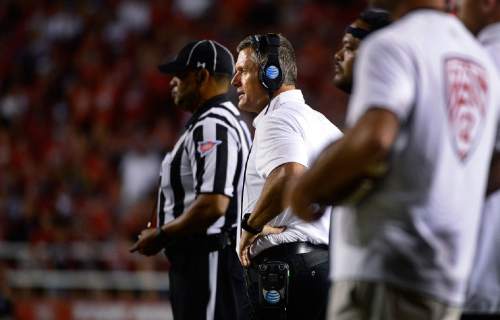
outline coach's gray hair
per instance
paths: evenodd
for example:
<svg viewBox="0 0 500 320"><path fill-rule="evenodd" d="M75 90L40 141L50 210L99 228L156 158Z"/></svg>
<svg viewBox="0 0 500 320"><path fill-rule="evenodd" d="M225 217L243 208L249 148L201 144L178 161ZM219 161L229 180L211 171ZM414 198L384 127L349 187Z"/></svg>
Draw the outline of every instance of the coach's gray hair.
<svg viewBox="0 0 500 320"><path fill-rule="evenodd" d="M280 45L278 51L279 61L281 69L283 73L283 85L295 85L297 80L297 68L295 54L294 49L290 41L280 34L278 34L280 41ZM251 37L252 36L248 36L242 40L237 47L237 53L249 47L253 49L252 59L260 66L264 66L267 61L267 55L264 53L259 53L258 50L257 45L252 42Z"/></svg>

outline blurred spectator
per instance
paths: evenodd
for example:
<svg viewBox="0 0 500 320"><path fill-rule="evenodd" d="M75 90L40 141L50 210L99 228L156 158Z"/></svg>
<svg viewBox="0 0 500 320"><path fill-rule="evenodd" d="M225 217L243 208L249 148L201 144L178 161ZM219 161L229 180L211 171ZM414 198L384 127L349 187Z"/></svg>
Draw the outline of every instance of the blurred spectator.
<svg viewBox="0 0 500 320"><path fill-rule="evenodd" d="M147 150L147 143L143 134L137 132L133 137L132 148L124 154L121 165L122 192L121 197L122 205L125 209L150 193L154 189L156 189L159 179L158 174L160 166L160 159L159 155L151 150Z"/></svg>

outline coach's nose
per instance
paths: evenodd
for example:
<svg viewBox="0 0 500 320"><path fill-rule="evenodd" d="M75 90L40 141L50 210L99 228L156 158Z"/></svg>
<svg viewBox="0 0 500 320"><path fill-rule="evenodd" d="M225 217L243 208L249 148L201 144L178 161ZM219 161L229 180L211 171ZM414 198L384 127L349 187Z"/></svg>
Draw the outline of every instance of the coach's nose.
<svg viewBox="0 0 500 320"><path fill-rule="evenodd" d="M344 51L342 47L341 49L340 49L336 52L334 54L334 60L335 62L339 62L343 60L343 51Z"/></svg>
<svg viewBox="0 0 500 320"><path fill-rule="evenodd" d="M236 71L231 81L231 85L232 85L237 88L241 86L241 77L239 71Z"/></svg>

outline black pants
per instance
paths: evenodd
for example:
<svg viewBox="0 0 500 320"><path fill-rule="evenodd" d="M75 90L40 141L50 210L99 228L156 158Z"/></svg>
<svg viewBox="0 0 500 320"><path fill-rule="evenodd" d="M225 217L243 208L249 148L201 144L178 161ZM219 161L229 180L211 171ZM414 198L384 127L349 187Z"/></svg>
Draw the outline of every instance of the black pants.
<svg viewBox="0 0 500 320"><path fill-rule="evenodd" d="M286 247L281 254L274 249L272 254L268 254L265 250L252 260L252 266L247 271L247 288L253 308L253 318L261 320L268 319L279 320L284 318L288 320L306 320L325 319L327 307L329 284L328 274L329 270L328 249L317 249L311 252L301 254L287 253ZM290 269L288 305L284 314L272 310L259 308L259 295L256 265L266 260L273 260L282 261L289 264Z"/></svg>
<svg viewBox="0 0 500 320"><path fill-rule="evenodd" d="M171 269L169 274L170 284L170 295L173 313L175 320L230 320L249 319L249 313L250 307L244 284L243 270L233 247L229 246L221 250L210 252L185 252L167 255L171 263Z"/></svg>

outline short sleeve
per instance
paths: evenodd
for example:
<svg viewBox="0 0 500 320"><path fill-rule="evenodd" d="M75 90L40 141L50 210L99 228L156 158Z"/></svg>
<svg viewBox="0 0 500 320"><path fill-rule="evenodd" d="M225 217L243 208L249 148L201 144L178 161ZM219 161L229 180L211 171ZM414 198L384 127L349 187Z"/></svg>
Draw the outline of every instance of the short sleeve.
<svg viewBox="0 0 500 320"><path fill-rule="evenodd" d="M254 148L256 148L256 169L258 174L266 179L274 169L283 164L293 162L308 166L307 150L304 139L295 119L287 118L282 114L274 114L261 120L255 134Z"/></svg>
<svg viewBox="0 0 500 320"><path fill-rule="evenodd" d="M416 92L416 75L415 66L412 60L409 47L405 47L401 44L393 40L385 33L383 38L378 34L368 40L361 46L355 68L355 78L353 93L349 105L347 119L347 125L352 126L369 108L376 107L380 107L385 108L394 113L401 121L405 120L410 112L415 100Z"/></svg>
<svg viewBox="0 0 500 320"><path fill-rule="evenodd" d="M193 129L191 143L189 147L190 159L191 163L196 194L206 193L211 194L221 194L229 197L233 197L235 192L233 184L235 174L236 174L238 163L242 161L240 144L235 137L234 129L217 120L211 118L207 118L200 124Z"/></svg>

